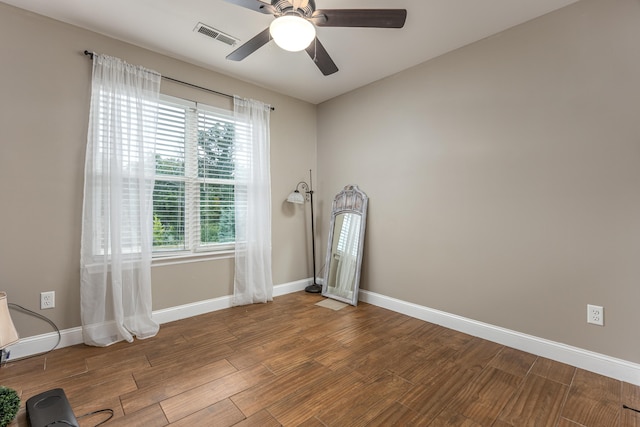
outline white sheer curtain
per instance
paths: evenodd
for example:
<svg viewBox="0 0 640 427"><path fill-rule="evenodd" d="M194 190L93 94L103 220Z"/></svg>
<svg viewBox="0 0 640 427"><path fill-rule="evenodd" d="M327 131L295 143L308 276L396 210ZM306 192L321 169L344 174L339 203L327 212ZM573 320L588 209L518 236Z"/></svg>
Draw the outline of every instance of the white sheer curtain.
<svg viewBox="0 0 640 427"><path fill-rule="evenodd" d="M86 155L81 254L81 314L84 342L89 345L104 346L123 340L132 341L134 337L147 338L155 335L160 327L152 319L151 283L150 272L152 241L152 201L155 166L155 139L160 81L162 77L156 72L128 64L119 59L102 55L93 55L93 67L91 104Z"/></svg>
<svg viewBox="0 0 640 427"><path fill-rule="evenodd" d="M236 146L235 225L236 234L235 253L234 305L242 305L272 301L273 297L273 289L271 263L271 204L270 179L270 107L258 101L234 97L234 113L236 121Z"/></svg>

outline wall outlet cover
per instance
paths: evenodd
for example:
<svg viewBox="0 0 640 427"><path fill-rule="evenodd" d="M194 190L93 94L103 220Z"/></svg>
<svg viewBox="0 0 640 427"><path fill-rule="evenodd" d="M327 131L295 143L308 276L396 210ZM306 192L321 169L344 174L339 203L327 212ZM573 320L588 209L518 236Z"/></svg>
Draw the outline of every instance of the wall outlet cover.
<svg viewBox="0 0 640 427"><path fill-rule="evenodd" d="M48 291L46 292L41 292L40 308L43 309L51 309L55 307L55 291Z"/></svg>
<svg viewBox="0 0 640 427"><path fill-rule="evenodd" d="M587 323L593 324L601 326L604 326L604 309L602 306L598 306L589 304L587 306Z"/></svg>

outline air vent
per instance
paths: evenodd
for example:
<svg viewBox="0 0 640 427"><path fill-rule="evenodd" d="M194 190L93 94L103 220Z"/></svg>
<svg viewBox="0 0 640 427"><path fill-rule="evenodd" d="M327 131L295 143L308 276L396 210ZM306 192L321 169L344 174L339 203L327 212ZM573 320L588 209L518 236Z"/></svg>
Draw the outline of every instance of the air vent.
<svg viewBox="0 0 640 427"><path fill-rule="evenodd" d="M204 24L199 22L194 29L194 31L214 39L222 42L230 46L234 45L240 40L236 38Z"/></svg>

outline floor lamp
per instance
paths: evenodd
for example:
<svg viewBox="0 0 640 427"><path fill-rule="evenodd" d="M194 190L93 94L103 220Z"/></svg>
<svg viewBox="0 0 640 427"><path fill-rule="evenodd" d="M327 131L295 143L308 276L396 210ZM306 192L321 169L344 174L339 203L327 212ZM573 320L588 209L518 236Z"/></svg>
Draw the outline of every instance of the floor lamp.
<svg viewBox="0 0 640 427"><path fill-rule="evenodd" d="M305 287L305 291L311 293L320 293L322 290L322 286L316 283L316 265L315 242L314 216L313 195L311 169L309 171L310 179L308 185L306 182L302 181L298 183L294 191L288 196L287 201L296 204L304 204L305 200L310 200L311 212L312 249L313 259L313 283ZM305 195L304 196L299 192L300 187L304 191Z"/></svg>

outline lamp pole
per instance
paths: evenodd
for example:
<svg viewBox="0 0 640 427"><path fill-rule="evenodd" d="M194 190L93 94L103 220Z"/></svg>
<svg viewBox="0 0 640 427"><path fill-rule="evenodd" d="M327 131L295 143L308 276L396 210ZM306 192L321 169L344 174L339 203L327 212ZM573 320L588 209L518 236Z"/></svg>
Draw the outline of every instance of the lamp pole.
<svg viewBox="0 0 640 427"><path fill-rule="evenodd" d="M312 262L313 266L313 283L305 288L305 291L311 293L320 293L322 290L322 286L316 283L316 262L315 239L314 212L313 198L312 179L312 171L309 169L310 179L309 189L305 193L309 194L311 210L311 219L312 241L312 252L313 258Z"/></svg>

